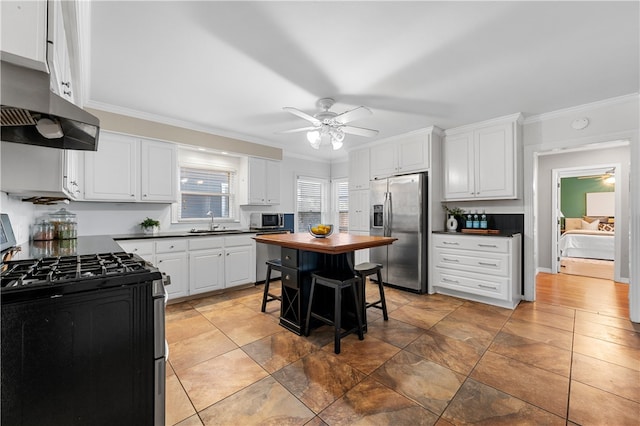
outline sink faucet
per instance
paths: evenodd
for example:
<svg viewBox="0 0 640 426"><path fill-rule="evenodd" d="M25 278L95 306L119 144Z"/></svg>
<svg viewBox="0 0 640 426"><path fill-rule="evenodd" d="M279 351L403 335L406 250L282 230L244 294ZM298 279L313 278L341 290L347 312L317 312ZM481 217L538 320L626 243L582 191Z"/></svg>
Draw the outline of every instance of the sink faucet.
<svg viewBox="0 0 640 426"><path fill-rule="evenodd" d="M211 222L209 227L211 232L212 231L213 231L219 227L219 225L214 225L214 215L213 211L208 211L206 215L211 217Z"/></svg>

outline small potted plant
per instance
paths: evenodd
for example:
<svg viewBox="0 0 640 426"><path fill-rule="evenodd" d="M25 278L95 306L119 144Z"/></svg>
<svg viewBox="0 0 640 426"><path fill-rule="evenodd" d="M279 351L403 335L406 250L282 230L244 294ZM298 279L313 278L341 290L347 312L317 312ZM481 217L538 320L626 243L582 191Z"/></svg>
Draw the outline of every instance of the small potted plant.
<svg viewBox="0 0 640 426"><path fill-rule="evenodd" d="M139 224L142 228L144 234L150 235L154 235L158 232L160 224L161 223L157 220L152 219L148 217L144 220L144 221Z"/></svg>

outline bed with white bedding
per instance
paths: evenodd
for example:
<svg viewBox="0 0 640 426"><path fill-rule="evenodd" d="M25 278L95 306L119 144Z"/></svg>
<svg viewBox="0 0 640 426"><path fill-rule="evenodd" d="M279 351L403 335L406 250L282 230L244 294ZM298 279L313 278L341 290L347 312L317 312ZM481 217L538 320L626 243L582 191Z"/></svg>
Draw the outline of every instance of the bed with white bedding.
<svg viewBox="0 0 640 426"><path fill-rule="evenodd" d="M563 233L559 241L560 256L564 257L585 258L591 259L614 260L615 255L614 240L614 232L610 231L591 230L583 229L572 229Z"/></svg>

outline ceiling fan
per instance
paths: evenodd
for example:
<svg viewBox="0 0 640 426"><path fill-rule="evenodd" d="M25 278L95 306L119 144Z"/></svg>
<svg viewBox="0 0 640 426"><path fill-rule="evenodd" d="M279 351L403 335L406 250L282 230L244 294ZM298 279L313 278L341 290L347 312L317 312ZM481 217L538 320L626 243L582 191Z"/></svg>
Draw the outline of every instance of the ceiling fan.
<svg viewBox="0 0 640 426"><path fill-rule="evenodd" d="M283 134L301 132L307 132L307 138L311 145L315 149L319 149L322 142L330 142L334 150L340 149L342 147L345 134L350 134L367 137L372 137L378 134L377 130L351 126L346 123L363 118L372 114L371 110L363 106L339 114L328 110L336 103L333 98L323 98L318 100L316 104L322 110L313 115L313 116L293 107L285 107L282 109L310 122L310 126L277 132Z"/></svg>
<svg viewBox="0 0 640 426"><path fill-rule="evenodd" d="M586 176L579 176L578 179L596 179L601 180L608 184L610 183L614 183L615 181L615 168L612 168L608 170L601 174L590 175Z"/></svg>

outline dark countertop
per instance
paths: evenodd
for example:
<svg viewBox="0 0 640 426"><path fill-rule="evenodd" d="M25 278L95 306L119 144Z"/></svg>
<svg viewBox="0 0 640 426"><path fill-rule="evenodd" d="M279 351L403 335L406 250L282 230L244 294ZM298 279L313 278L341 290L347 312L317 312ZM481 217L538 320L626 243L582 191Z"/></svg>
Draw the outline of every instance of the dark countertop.
<svg viewBox="0 0 640 426"><path fill-rule="evenodd" d="M114 252L122 252L122 248L109 236L82 236L75 239L66 240L32 241L19 245L20 251L14 253L10 260L22 260L46 257L71 256L78 255L87 255Z"/></svg>
<svg viewBox="0 0 640 426"><path fill-rule="evenodd" d="M272 234L285 233L289 231L277 230L259 230L237 229L225 229L225 230L201 232L178 231L170 232L160 232L156 234L148 234L138 233L114 235L110 237L116 240L129 240L138 239L161 238L176 238L193 237L216 236L234 235L243 234Z"/></svg>
<svg viewBox="0 0 640 426"><path fill-rule="evenodd" d="M515 235L519 234L519 232L507 231L500 231L500 233L485 234L483 233L467 233L459 232L437 231L432 231L433 234L451 235L462 236L469 236L492 237L496 237L511 238Z"/></svg>

